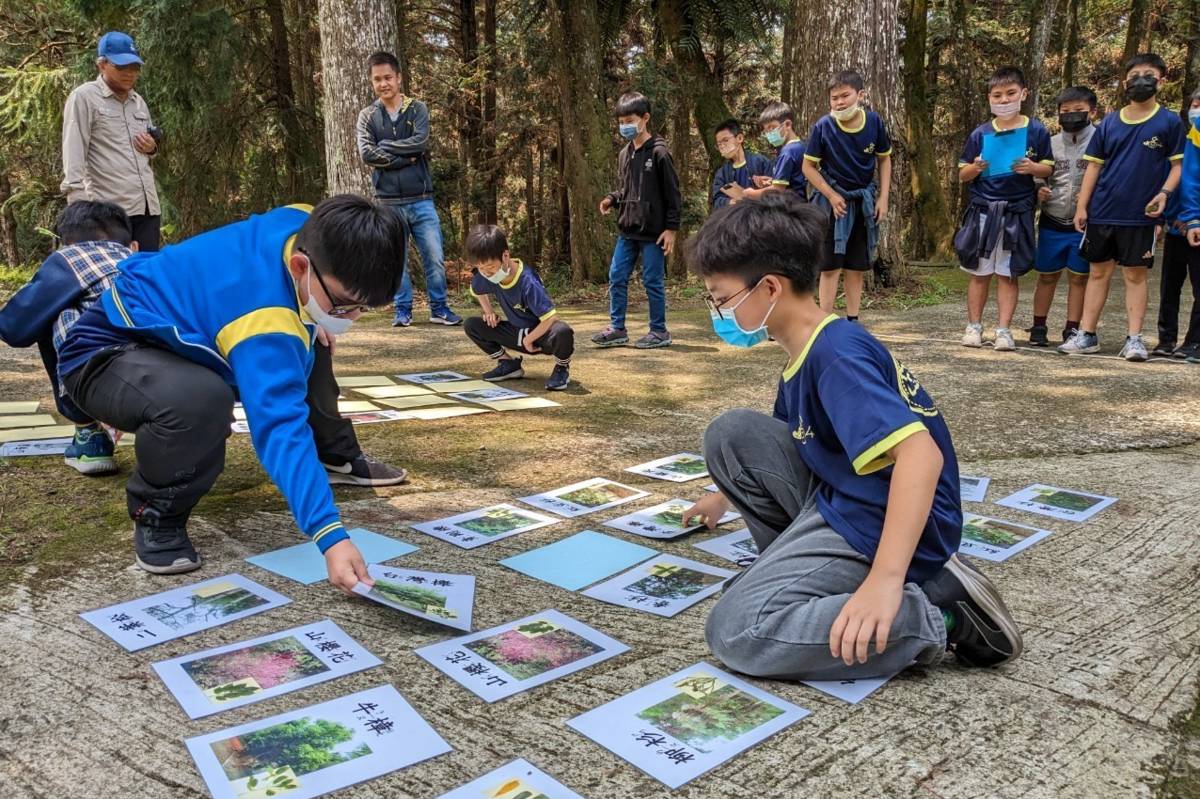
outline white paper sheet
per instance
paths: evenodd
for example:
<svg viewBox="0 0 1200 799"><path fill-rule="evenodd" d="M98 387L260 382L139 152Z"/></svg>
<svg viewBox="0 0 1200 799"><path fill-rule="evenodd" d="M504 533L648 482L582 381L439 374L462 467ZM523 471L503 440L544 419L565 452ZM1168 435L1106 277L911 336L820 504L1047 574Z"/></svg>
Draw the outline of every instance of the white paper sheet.
<svg viewBox="0 0 1200 799"><path fill-rule="evenodd" d="M806 685L850 704L857 704L881 687L893 677L859 679L816 681L801 681Z"/></svg>
<svg viewBox="0 0 1200 799"><path fill-rule="evenodd" d="M472 575L438 573L381 565L368 565L368 573L376 584L369 588L363 583L358 583L353 590L360 595L398 611L459 630L470 631L476 579Z"/></svg>
<svg viewBox="0 0 1200 799"><path fill-rule="evenodd" d="M985 501L986 494L991 478L974 476L960 475L960 491L961 501L981 502Z"/></svg>
<svg viewBox="0 0 1200 799"><path fill-rule="evenodd" d="M397 378L405 381L422 385L454 381L471 380L469 376L459 373L451 371L441 371L437 372L417 373L396 375Z"/></svg>
<svg viewBox="0 0 1200 799"><path fill-rule="evenodd" d="M412 525L413 529L466 549L470 549L525 532L557 523L558 519L506 503L502 503L493 506L460 514L446 518Z"/></svg>
<svg viewBox="0 0 1200 799"><path fill-rule="evenodd" d="M73 437L75 433L75 425L56 425L27 428L4 429L0 431L0 443L56 439L66 437Z"/></svg>
<svg viewBox="0 0 1200 799"><path fill-rule="evenodd" d="M752 535L747 528L742 528L731 533L705 541L694 543L693 546L723 559L733 562L743 568L749 566L758 558L758 551Z"/></svg>
<svg viewBox="0 0 1200 799"><path fill-rule="evenodd" d="M675 555L659 555L617 576L583 591L583 595L602 601L647 612L664 617L672 617L721 590L728 579L735 576L735 572L715 567Z"/></svg>
<svg viewBox="0 0 1200 799"><path fill-rule="evenodd" d="M1085 521L1118 501L1114 498L1040 484L1034 484L996 502L998 505L1048 516L1062 520L1080 522Z"/></svg>
<svg viewBox="0 0 1200 799"><path fill-rule="evenodd" d="M381 661L331 621L325 620L257 638L199 652L152 664L154 669L192 720L256 702L380 665Z"/></svg>
<svg viewBox="0 0 1200 799"><path fill-rule="evenodd" d="M0 444L0 457L47 456L63 454L72 441L72 437L59 438L29 441L16 441Z"/></svg>
<svg viewBox="0 0 1200 799"><path fill-rule="evenodd" d="M698 663L567 721L569 726L674 790L809 715L809 711L785 701L705 663Z"/></svg>
<svg viewBox="0 0 1200 799"><path fill-rule="evenodd" d="M450 751L450 747L391 685L383 685L323 703L188 739L184 741L214 799L308 799L365 781Z"/></svg>
<svg viewBox="0 0 1200 799"><path fill-rule="evenodd" d="M418 649L416 654L481 698L490 703L570 674L628 651L626 645L558 611L548 610L483 631Z"/></svg>
<svg viewBox="0 0 1200 799"><path fill-rule="evenodd" d="M672 499L654 506L622 516L603 523L606 526L645 537L659 539L669 539L681 536L704 527L704 523L683 524L682 514L695 503L684 499ZM730 511L720 518L718 525L740 518L740 514Z"/></svg>
<svg viewBox="0 0 1200 799"><path fill-rule="evenodd" d="M649 493L605 478L597 477L538 494L520 498L520 501L543 510L549 511L565 517L571 518L615 507L650 495Z"/></svg>
<svg viewBox="0 0 1200 799"><path fill-rule="evenodd" d="M481 404L500 401L525 398L530 396L524 393L499 386L473 390L449 393L448 396L461 401Z"/></svg>
<svg viewBox="0 0 1200 799"><path fill-rule="evenodd" d="M373 411L344 414L344 418L350 421L355 426L365 424L399 421L413 418L410 411L388 410L377 410ZM242 420L232 422L231 428L233 433L249 433L248 421Z"/></svg>
<svg viewBox="0 0 1200 799"><path fill-rule="evenodd" d="M692 453L680 453L624 469L625 471L657 479L675 482L685 482L709 476L702 456Z"/></svg>
<svg viewBox="0 0 1200 799"><path fill-rule="evenodd" d="M81 617L128 651L135 651L253 615L289 603L289 599L239 574L229 574L145 597L82 613Z"/></svg>
<svg viewBox="0 0 1200 799"><path fill-rule="evenodd" d="M524 759L517 759L443 795L437 799L584 799L580 796Z"/></svg>
<svg viewBox="0 0 1200 799"><path fill-rule="evenodd" d="M1002 562L1050 535L1051 531L1040 529L1002 520L971 514L964 514L963 532L958 552L995 562Z"/></svg>

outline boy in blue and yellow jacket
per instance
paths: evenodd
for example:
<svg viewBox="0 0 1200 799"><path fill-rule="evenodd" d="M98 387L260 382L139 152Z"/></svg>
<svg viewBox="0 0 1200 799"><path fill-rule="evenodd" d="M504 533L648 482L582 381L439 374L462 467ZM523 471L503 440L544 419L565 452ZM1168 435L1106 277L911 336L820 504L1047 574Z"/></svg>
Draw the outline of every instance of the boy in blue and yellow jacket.
<svg viewBox="0 0 1200 799"><path fill-rule="evenodd" d="M59 375L72 400L91 417L136 434L137 468L127 484L128 509L135 523L137 564L153 573L177 573L198 568L199 559L186 533L186 523L192 509L222 471L235 388L244 406L254 447L263 466L286 499L299 527L324 552L331 582L348 593L359 579L369 582L362 557L344 530L315 447L306 399L317 344L343 333L366 308L389 300L405 240L400 220L375 202L340 194L309 210L305 205L280 208L197 236L157 253L141 253L126 260L111 288L74 325L59 352Z"/></svg>

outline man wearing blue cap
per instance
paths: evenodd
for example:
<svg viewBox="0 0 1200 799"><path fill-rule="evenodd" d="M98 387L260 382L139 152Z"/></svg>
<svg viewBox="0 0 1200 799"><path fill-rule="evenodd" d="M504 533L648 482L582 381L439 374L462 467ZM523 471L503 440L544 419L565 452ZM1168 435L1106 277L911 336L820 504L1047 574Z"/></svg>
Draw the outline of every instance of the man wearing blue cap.
<svg viewBox="0 0 1200 799"><path fill-rule="evenodd" d="M97 49L98 79L74 88L65 105L63 127L63 154L64 178L61 187L69 203L79 200L112 202L122 208L130 218L134 237L142 252L159 250L160 207L150 160L158 148L158 130L152 124L148 108L143 98L133 90L144 63L131 37L123 32L108 32L100 38Z"/></svg>

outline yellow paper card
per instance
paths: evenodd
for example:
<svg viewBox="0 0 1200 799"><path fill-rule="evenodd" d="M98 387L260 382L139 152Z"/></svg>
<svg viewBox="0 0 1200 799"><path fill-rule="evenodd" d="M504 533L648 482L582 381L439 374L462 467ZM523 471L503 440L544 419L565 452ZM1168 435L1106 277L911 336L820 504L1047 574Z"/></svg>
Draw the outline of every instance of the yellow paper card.
<svg viewBox="0 0 1200 799"><path fill-rule="evenodd" d="M385 386L361 388L355 389L356 393L376 399L422 396L432 396L433 392L420 386L412 385L391 385Z"/></svg>
<svg viewBox="0 0 1200 799"><path fill-rule="evenodd" d="M26 414L20 415L0 416L0 429L17 428L24 428L31 427L56 425L55 419L48 414Z"/></svg>

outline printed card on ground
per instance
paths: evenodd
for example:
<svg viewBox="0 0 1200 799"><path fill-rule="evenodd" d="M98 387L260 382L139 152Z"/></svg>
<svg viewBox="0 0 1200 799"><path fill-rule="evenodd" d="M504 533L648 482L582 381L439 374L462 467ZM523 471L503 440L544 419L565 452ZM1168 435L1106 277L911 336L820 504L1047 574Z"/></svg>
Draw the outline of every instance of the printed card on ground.
<svg viewBox="0 0 1200 799"><path fill-rule="evenodd" d="M980 502L985 501L986 494L990 481L990 477L978 477L974 476L960 475L960 496L963 501Z"/></svg>
<svg viewBox="0 0 1200 799"><path fill-rule="evenodd" d="M440 393L449 394L482 390L485 391L494 388L494 384L487 381L476 379L466 379L468 380L451 381L428 384L429 387Z"/></svg>
<svg viewBox="0 0 1200 799"><path fill-rule="evenodd" d="M539 494L520 498L520 502L570 518L607 509L648 496L649 492L630 487L607 479L598 477Z"/></svg>
<svg viewBox="0 0 1200 799"><path fill-rule="evenodd" d="M16 441L0 444L0 457L48 456L55 455L62 455L73 439L68 437L29 441Z"/></svg>
<svg viewBox="0 0 1200 799"><path fill-rule="evenodd" d="M75 425L57 425L27 428L7 429L0 429L0 443L42 440L73 437L75 432Z"/></svg>
<svg viewBox="0 0 1200 799"><path fill-rule="evenodd" d="M57 424L55 419L50 414L18 414L10 415L0 416L0 429L30 428L34 427L53 426Z"/></svg>
<svg viewBox="0 0 1200 799"><path fill-rule="evenodd" d="M378 400L381 404L393 409L404 411L419 408L426 408L436 406L455 406L459 405L454 400L431 393L426 395L394 398Z"/></svg>
<svg viewBox="0 0 1200 799"><path fill-rule="evenodd" d="M571 591L580 589L658 554L653 549L590 530L586 530L562 540L500 561L502 565L529 576Z"/></svg>
<svg viewBox="0 0 1200 799"><path fill-rule="evenodd" d="M746 527L731 533L709 540L692 544L693 546L723 559L731 561L741 567L747 567L757 559L759 553L753 537Z"/></svg>
<svg viewBox="0 0 1200 799"><path fill-rule="evenodd" d="M801 681L806 685L850 704L857 704L881 687L895 675L879 678L816 681Z"/></svg>
<svg viewBox="0 0 1200 799"><path fill-rule="evenodd" d="M467 549L478 547L511 536L557 523L557 519L504 503L442 519L412 525L413 529Z"/></svg>
<svg viewBox="0 0 1200 799"><path fill-rule="evenodd" d="M31 414L36 413L39 405L38 400L30 400L28 401L0 401L0 414Z"/></svg>
<svg viewBox="0 0 1200 799"><path fill-rule="evenodd" d="M309 541L291 546L248 557L247 561L259 567L304 584L311 584L327 579L328 575L325 559L316 545ZM361 528L355 528L347 531L350 538L359 550L367 564L374 564L393 559L416 551L417 547L402 541Z"/></svg>
<svg viewBox="0 0 1200 799"><path fill-rule="evenodd" d="M448 393L448 396L461 401L475 403L491 402L524 398L529 397L525 393L497 386L487 388Z"/></svg>
<svg viewBox="0 0 1200 799"><path fill-rule="evenodd" d="M324 621L152 664L154 669L191 719L195 719L256 702L380 665L381 661L358 643L331 621Z"/></svg>
<svg viewBox="0 0 1200 799"><path fill-rule="evenodd" d="M524 759L517 759L443 795L437 799L584 799L580 796Z"/></svg>
<svg viewBox="0 0 1200 799"><path fill-rule="evenodd" d="M1051 534L1051 531L1039 529L1001 520L965 513L959 552L995 562L1002 562Z"/></svg>
<svg viewBox="0 0 1200 799"><path fill-rule="evenodd" d="M438 371L440 372L417 373L397 375L395 376L402 380L413 383L423 385L456 381L471 380L469 376L459 373L451 371Z"/></svg>
<svg viewBox="0 0 1200 799"><path fill-rule="evenodd" d="M188 739L184 741L214 799L269 799L278 795L287 799L308 799L374 778L450 751L450 747L391 685L383 685L323 703Z"/></svg>
<svg viewBox="0 0 1200 799"><path fill-rule="evenodd" d="M704 490L714 493L718 492L719 490L718 486L714 483L704 486Z"/></svg>
<svg viewBox="0 0 1200 799"><path fill-rule="evenodd" d="M654 506L622 516L603 523L609 527L649 538L664 539L675 538L705 527L695 519L684 520L681 515L695 503L682 499L672 499ZM718 523L722 524L740 518L740 514L730 511L723 515Z"/></svg>
<svg viewBox="0 0 1200 799"><path fill-rule="evenodd" d="M628 468L625 471L657 479L675 482L684 482L707 476L708 472L703 457L692 453L681 453L676 455L669 456Z"/></svg>
<svg viewBox="0 0 1200 799"><path fill-rule="evenodd" d="M389 386L394 384L389 377L382 375L374 376L336 376L336 382L340 388L351 388L355 389L365 387Z"/></svg>
<svg viewBox="0 0 1200 799"><path fill-rule="evenodd" d="M558 611L548 610L484 631L417 649L416 654L488 703L493 702L575 672L628 651L626 645Z"/></svg>
<svg viewBox="0 0 1200 799"><path fill-rule="evenodd" d="M82 613L81 617L128 651L135 651L253 615L289 603L289 599L239 574L230 574L145 597Z"/></svg>
<svg viewBox="0 0 1200 799"><path fill-rule="evenodd" d="M435 392L418 385L389 385L383 386L356 388L355 393L376 399L391 399L405 397L421 397L434 396Z"/></svg>
<svg viewBox="0 0 1200 799"><path fill-rule="evenodd" d="M368 572L375 584L371 587L359 582L353 590L362 596L401 612L463 631L470 631L476 578L470 575L439 573L406 569L393 566L369 565Z"/></svg>
<svg viewBox="0 0 1200 799"><path fill-rule="evenodd" d="M705 663L698 663L570 720L566 724L674 790L809 715L809 711L785 701Z"/></svg>
<svg viewBox="0 0 1200 799"><path fill-rule="evenodd" d="M488 409L480 407L469 407L458 405L446 406L419 408L397 412L404 414L404 418L429 421L456 417L461 416L488 413Z"/></svg>
<svg viewBox="0 0 1200 799"><path fill-rule="evenodd" d="M408 413L396 410L376 410L368 412L358 412L345 414L344 418L348 420L355 426L365 424L399 421L411 418ZM233 421L231 426L232 432L244 434L249 432L249 426L247 420Z"/></svg>
<svg viewBox="0 0 1200 799"><path fill-rule="evenodd" d="M654 558L618 576L584 591L583 595L613 604L645 611L659 616L672 617L721 590L727 580L735 576L735 572L710 566L690 559L672 555L663 555Z"/></svg>
<svg viewBox="0 0 1200 799"><path fill-rule="evenodd" d="M1079 522L1085 521L1109 506L1117 502L1116 498L1059 488L1042 484L1034 484L996 502L998 505L1048 516L1063 520Z"/></svg>
<svg viewBox="0 0 1200 799"><path fill-rule="evenodd" d="M543 397L526 397L522 398L493 401L484 401L479 404L492 410L499 411L510 411L557 407L561 407L561 404Z"/></svg>

